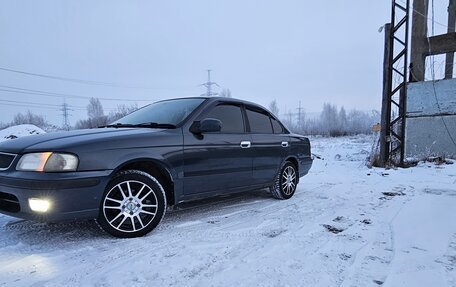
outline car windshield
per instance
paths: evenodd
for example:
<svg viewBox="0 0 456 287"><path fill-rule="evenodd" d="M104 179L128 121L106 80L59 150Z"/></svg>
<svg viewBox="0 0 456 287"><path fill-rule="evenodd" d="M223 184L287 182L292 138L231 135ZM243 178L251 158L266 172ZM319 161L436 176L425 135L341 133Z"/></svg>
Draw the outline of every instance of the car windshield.
<svg viewBox="0 0 456 287"><path fill-rule="evenodd" d="M151 104L140 109L112 123L113 126L132 125L145 125L150 124L171 125L176 126L188 117L187 116L195 110L205 99L199 98L188 98L186 99L179 99L162 101Z"/></svg>

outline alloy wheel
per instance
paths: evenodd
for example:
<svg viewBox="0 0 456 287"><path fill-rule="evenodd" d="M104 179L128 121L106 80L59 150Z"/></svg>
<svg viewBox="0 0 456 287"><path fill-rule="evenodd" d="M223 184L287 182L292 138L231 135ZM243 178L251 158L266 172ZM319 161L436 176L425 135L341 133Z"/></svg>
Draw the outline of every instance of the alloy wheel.
<svg viewBox="0 0 456 287"><path fill-rule="evenodd" d="M296 187L297 182L297 178L295 169L290 165L283 170L282 176L281 187L285 195L291 195L294 191Z"/></svg>
<svg viewBox="0 0 456 287"><path fill-rule="evenodd" d="M107 193L103 203L103 212L107 222L113 228L121 232L137 232L142 230L148 226L154 219L157 213L158 207L158 199L153 189L148 185L140 181L128 180L120 183L111 188L109 192Z"/></svg>

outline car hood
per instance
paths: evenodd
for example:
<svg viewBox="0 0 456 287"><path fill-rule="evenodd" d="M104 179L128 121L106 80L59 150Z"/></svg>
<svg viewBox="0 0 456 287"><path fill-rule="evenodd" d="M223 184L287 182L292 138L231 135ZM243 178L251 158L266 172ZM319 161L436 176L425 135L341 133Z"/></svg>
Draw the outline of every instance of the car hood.
<svg viewBox="0 0 456 287"><path fill-rule="evenodd" d="M42 151L47 150L52 151L61 149L68 146L75 146L79 144L83 144L89 142L102 142L108 140L114 140L119 138L128 137L135 135L157 133L164 131L163 129L137 128L99 128L97 129L90 129L61 132L57 132L28 136L6 141L0 143L0 152L18 153L17 154L31 151L40 150Z"/></svg>

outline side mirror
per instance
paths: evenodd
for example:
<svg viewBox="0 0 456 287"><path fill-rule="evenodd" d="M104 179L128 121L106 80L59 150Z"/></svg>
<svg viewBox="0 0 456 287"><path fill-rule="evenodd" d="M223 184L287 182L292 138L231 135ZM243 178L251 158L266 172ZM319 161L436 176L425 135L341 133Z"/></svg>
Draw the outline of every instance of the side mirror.
<svg viewBox="0 0 456 287"><path fill-rule="evenodd" d="M194 121L190 128L190 132L194 133L195 134L199 134L209 132L217 132L221 131L222 126L222 122L220 120L211 118L207 118L201 121Z"/></svg>

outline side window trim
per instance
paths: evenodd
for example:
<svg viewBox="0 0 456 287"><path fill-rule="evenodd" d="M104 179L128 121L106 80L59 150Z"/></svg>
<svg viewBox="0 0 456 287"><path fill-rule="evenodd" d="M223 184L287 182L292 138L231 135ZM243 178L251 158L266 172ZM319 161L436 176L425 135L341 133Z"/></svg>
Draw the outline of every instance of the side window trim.
<svg viewBox="0 0 456 287"><path fill-rule="evenodd" d="M247 116L246 107L244 104L241 104L242 116L243 114L244 127L245 133L251 133L251 130L249 121Z"/></svg>
<svg viewBox="0 0 456 287"><path fill-rule="evenodd" d="M275 134L274 129L274 128L271 118L271 116L268 112L268 116L272 131L272 134Z"/></svg>

